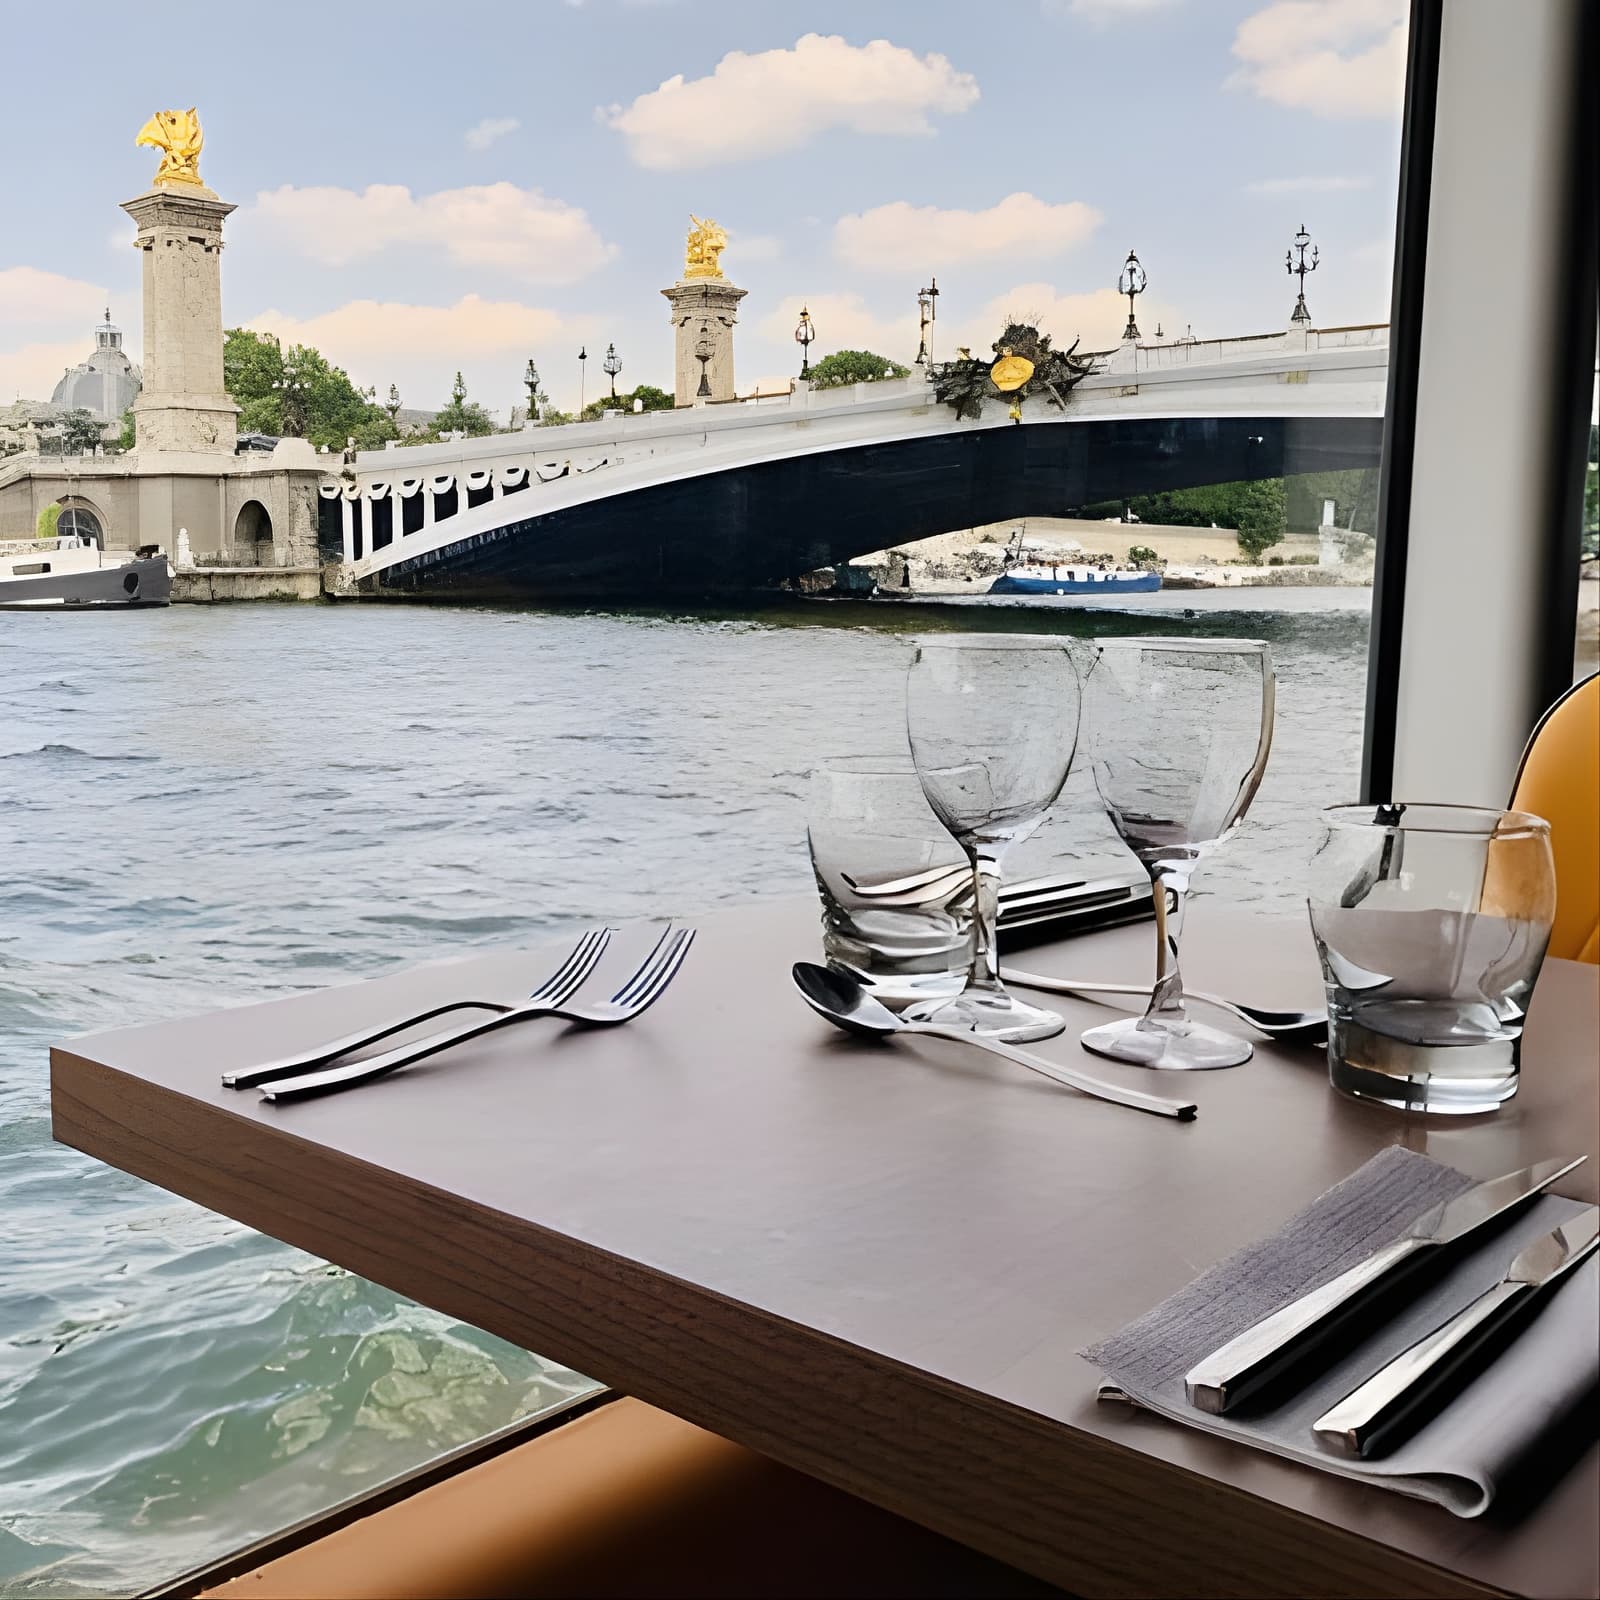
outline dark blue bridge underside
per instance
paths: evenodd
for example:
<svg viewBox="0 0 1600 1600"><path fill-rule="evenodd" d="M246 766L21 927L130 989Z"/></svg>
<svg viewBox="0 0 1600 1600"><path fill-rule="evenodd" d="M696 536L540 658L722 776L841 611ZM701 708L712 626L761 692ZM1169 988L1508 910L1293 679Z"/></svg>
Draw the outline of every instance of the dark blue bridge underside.
<svg viewBox="0 0 1600 1600"><path fill-rule="evenodd" d="M1378 465L1383 422L1375 418L1208 418L1077 421L969 431L842 449L711 473L518 520L388 568L368 585L378 592L481 598L539 595L699 594L748 591L871 552L959 529L1025 516L1061 515L1073 507L1167 490ZM511 516L537 495L536 489L502 501Z"/></svg>

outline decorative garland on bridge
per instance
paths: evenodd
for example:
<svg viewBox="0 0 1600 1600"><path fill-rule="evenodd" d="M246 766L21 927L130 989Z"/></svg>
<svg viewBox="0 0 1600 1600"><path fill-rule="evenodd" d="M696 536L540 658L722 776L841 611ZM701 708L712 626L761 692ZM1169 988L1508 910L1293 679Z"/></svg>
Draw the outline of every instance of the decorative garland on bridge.
<svg viewBox="0 0 1600 1600"><path fill-rule="evenodd" d="M1068 393L1093 369L1093 361L1075 356L1079 341L1063 352L1052 348L1050 337L1027 323L1009 323L992 347L996 360L987 361L973 357L963 349L960 359L938 365L934 371L935 400L952 406L958 418L978 418L985 400L1010 395L1012 420L1020 422L1022 401L1039 394L1055 406L1065 408Z"/></svg>

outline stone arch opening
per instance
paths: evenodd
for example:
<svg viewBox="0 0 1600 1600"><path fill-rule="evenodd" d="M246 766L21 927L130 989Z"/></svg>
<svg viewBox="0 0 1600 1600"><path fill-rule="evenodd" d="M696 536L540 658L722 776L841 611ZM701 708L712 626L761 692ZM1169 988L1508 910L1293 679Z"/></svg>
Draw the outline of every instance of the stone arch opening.
<svg viewBox="0 0 1600 1600"><path fill-rule="evenodd" d="M61 498L44 509L38 520L38 532L42 535L51 532L57 537L75 537L89 540L101 549L105 548L107 539L107 522L103 512L97 507L80 496L70 495Z"/></svg>
<svg viewBox="0 0 1600 1600"><path fill-rule="evenodd" d="M273 544L273 529L270 514L259 500L251 499L240 508L235 521L233 540L236 549L242 554L251 555L258 564L270 564Z"/></svg>

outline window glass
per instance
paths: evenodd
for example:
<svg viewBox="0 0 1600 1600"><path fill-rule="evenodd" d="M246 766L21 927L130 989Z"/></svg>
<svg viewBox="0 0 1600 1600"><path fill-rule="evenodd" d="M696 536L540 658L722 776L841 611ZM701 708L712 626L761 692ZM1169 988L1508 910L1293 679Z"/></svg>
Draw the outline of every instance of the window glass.
<svg viewBox="0 0 1600 1600"><path fill-rule="evenodd" d="M1574 667L1575 681L1600 669L1600 509L1597 505L1597 476L1600 472L1597 462L1597 444L1600 440L1600 360L1597 360L1597 382L1592 394L1582 517L1579 584Z"/></svg>
<svg viewBox="0 0 1600 1600"><path fill-rule="evenodd" d="M1194 878L1195 900L1295 910L1318 807L1357 796L1406 36L1402 0L1028 0L888 7L824 0L654 6L619 0L461 12L472 72L439 72L430 32L363 9L289 2L266 30L244 12L156 34L133 8L96 22L127 83L193 83L207 127L200 177L230 204L225 251L187 251L196 315L220 260L224 374L241 433L308 440L324 477L272 522L273 561L405 562L423 590L457 558L493 582L528 550L611 597L577 605L173 607L110 628L0 629L0 814L27 844L0 859L0 1593L128 1592L156 1584L591 1387L587 1378L53 1144L45 1051L64 1036L271 999L498 946L533 949L597 922L680 916L759 895L808 894L804 774L820 757L901 750L908 638L938 628L1054 631L1078 642L1134 631L1267 639L1278 670L1276 744L1247 822ZM52 222L0 240L0 389L43 400L81 354L107 284L129 357L163 370L137 314L145 262L113 200L147 187L157 158L97 117L64 125L49 74L8 83L13 117L54 134L9 180L14 209ZM1015 874L1138 870L1109 830L1081 760L1056 813L1013 861ZM161 527L122 525L122 488L103 499L116 543L158 543L203 565L239 554L204 475L177 481ZM82 44L70 12L32 6L7 19L16 61L72 60ZM613 487L644 470L690 487L645 516ZM0 538L36 516L6 460ZM591 495L616 509L577 527L545 512ZM1049 572L1048 592L988 597L1000 577ZM0 449L47 414L0 406ZM682 597L782 581L758 601ZM88 512L66 511L59 531L99 531Z"/></svg>

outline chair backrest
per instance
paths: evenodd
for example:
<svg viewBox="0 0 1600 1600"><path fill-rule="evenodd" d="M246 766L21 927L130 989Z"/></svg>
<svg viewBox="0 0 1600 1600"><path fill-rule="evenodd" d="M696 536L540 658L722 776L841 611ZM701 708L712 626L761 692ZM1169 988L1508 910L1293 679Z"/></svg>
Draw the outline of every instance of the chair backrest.
<svg viewBox="0 0 1600 1600"><path fill-rule="evenodd" d="M1557 904L1549 955L1600 964L1600 673L1578 682L1547 711L1530 737L1514 785L1511 808L1536 814L1550 822L1557 883Z"/></svg>

